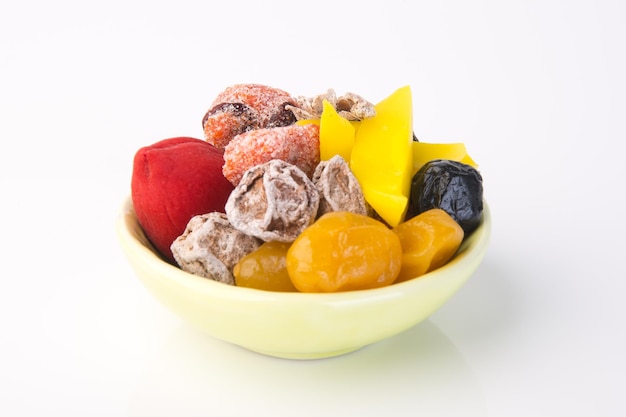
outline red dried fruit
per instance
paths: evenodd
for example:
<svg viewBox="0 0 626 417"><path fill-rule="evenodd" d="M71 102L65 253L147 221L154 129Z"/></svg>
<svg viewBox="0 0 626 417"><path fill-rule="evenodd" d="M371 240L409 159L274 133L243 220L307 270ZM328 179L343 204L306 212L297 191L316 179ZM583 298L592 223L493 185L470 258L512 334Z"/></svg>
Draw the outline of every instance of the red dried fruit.
<svg viewBox="0 0 626 417"><path fill-rule="evenodd" d="M212 105L214 106L221 103L242 103L254 109L259 113L261 125L266 126L270 118L278 111L284 109L286 103L293 105L297 104L295 100L288 92L276 88L258 84L235 84L227 88L217 95Z"/></svg>
<svg viewBox="0 0 626 417"><path fill-rule="evenodd" d="M183 233L188 222L193 216L216 211L223 213L225 204L233 188L232 184L222 175L223 153L210 144L202 140L188 137L178 137L163 140L138 150L134 158L131 186L131 195L137 218L148 238L164 257L174 262L170 246L177 237Z"/></svg>
<svg viewBox="0 0 626 417"><path fill-rule="evenodd" d="M238 134L254 129L285 126L295 123L296 117L288 107L296 104L295 99L291 97L289 93L279 89L259 84L237 84L224 89L213 101L211 109L205 114L202 123L206 141L222 149L228 142Z"/></svg>
<svg viewBox="0 0 626 417"><path fill-rule="evenodd" d="M210 109L204 116L202 123L206 141L222 150L230 140L235 136L246 131L259 128L259 122L257 112L253 109L246 105L241 103L221 103Z"/></svg>
<svg viewBox="0 0 626 417"><path fill-rule="evenodd" d="M252 130L236 136L225 148L223 174L233 185L237 185L241 179L245 171L255 166L277 159L284 161L297 166L311 178L317 165L320 161L319 140L319 126L315 124L307 124L305 125L292 125L267 129Z"/></svg>

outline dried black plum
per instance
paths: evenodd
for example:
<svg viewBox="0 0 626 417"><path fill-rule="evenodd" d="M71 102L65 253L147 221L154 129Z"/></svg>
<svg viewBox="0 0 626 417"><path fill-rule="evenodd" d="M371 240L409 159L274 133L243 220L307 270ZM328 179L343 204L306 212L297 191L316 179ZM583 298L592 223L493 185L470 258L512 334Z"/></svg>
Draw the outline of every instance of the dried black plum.
<svg viewBox="0 0 626 417"><path fill-rule="evenodd" d="M476 229L482 220L483 206L483 184L481 174L472 166L456 161L439 159L428 162L415 174L412 180L411 196L409 218L433 208L439 208L445 211L458 222L467 236Z"/></svg>

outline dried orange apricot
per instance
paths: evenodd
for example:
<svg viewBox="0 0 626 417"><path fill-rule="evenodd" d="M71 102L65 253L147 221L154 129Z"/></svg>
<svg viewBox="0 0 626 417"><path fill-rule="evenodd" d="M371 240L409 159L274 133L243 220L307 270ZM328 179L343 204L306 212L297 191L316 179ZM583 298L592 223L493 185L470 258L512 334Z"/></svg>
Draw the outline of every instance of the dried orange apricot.
<svg viewBox="0 0 626 417"><path fill-rule="evenodd" d="M290 244L276 241L263 243L257 250L241 258L234 268L233 271L236 286L283 292L297 291L290 279L286 267L286 255Z"/></svg>
<svg viewBox="0 0 626 417"><path fill-rule="evenodd" d="M402 267L396 282L402 282L422 275L442 266L452 258L460 246L464 236L463 228L443 209L430 209L397 226L393 229L398 236L402 246Z"/></svg>
<svg viewBox="0 0 626 417"><path fill-rule="evenodd" d="M287 253L287 269L293 283L298 290L304 292L334 292L375 288L382 287L393 283L400 271L402 254L402 249L398 236L382 222L360 214L342 211L325 214L303 231L293 243Z"/></svg>

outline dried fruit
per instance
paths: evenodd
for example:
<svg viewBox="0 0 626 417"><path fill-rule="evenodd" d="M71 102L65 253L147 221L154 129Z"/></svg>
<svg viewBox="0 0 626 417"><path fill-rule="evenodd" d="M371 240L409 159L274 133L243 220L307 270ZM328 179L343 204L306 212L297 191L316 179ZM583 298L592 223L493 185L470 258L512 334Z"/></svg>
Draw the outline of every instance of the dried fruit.
<svg viewBox="0 0 626 417"><path fill-rule="evenodd" d="M235 84L220 92L214 100L210 109L203 118L202 124L206 140L217 147L222 149L237 135L250 130L265 128L284 126L295 123L296 118L289 106L295 105L296 101L285 91L275 88L258 84Z"/></svg>
<svg viewBox="0 0 626 417"><path fill-rule="evenodd" d="M320 146L320 159L323 161L331 159L334 155L340 155L345 161L350 161L351 157L352 148L354 144L355 133L355 129L352 123L338 114L334 107L328 101L324 100L323 105L323 111L321 115L319 136Z"/></svg>
<svg viewBox="0 0 626 417"><path fill-rule="evenodd" d="M346 161L341 156L337 155L327 161L322 161L317 167L312 179L317 189L320 196L320 200L318 212L318 216L334 211L347 211L363 215L368 215L368 208L364 198L360 185L352 173Z"/></svg>
<svg viewBox="0 0 626 417"><path fill-rule="evenodd" d="M297 121L295 116L293 112L288 108L293 102L286 102L281 105L275 108L270 112L269 117L267 123L265 127L269 128L287 126L293 124Z"/></svg>
<svg viewBox="0 0 626 417"><path fill-rule="evenodd" d="M394 230L400 240L403 252L402 257L402 267L396 282L400 282L415 278L442 266L452 258L460 246L464 237L463 229L451 216L441 209L432 209L422 213L399 225Z"/></svg>
<svg viewBox="0 0 626 417"><path fill-rule="evenodd" d="M286 255L291 243L275 242L265 242L255 251L243 257L234 267L233 271L236 286L272 291L287 292L296 292L297 290L293 284L288 274L286 267Z"/></svg>
<svg viewBox="0 0 626 417"><path fill-rule="evenodd" d="M246 132L237 136L225 147L223 173L226 178L234 185L238 184L243 174L246 170L274 159L279 159L297 166L310 177L313 173L320 160L319 153L319 126L312 124L305 125L293 125L268 129L259 129Z"/></svg>
<svg viewBox="0 0 626 417"><path fill-rule="evenodd" d="M428 162L415 174L412 181L411 200L411 217L433 208L439 208L445 210L453 219L459 223L467 236L478 227L482 219L483 205L483 186L481 174L472 166L456 161L439 159Z"/></svg>
<svg viewBox="0 0 626 417"><path fill-rule="evenodd" d="M413 175L424 165L429 162L436 159L445 159L458 161L472 166L476 168L478 166L469 155L464 144L462 143L427 143L416 141L415 139L412 145L413 165Z"/></svg>
<svg viewBox="0 0 626 417"><path fill-rule="evenodd" d="M399 89L375 106L376 116L363 120L357 130L350 163L351 169L361 185L366 200L381 217L392 227L397 225L403 220L408 207L412 169L412 117L411 94L409 86Z"/></svg>
<svg viewBox="0 0 626 417"><path fill-rule="evenodd" d="M183 234L174 241L171 247L173 255L178 265L185 271L231 285L235 284L232 272L235 265L244 256L254 251L260 246L261 242L255 238L247 235L232 227L225 214L216 212L195 216L189 221Z"/></svg>
<svg viewBox="0 0 626 417"><path fill-rule="evenodd" d="M288 93L280 89L260 84L236 84L228 87L218 94L214 100L212 106L222 103L242 103L256 110L260 116L260 126L266 127L273 115L283 110L286 104L296 105L296 100Z"/></svg>
<svg viewBox="0 0 626 417"><path fill-rule="evenodd" d="M349 92L342 96L338 97L333 89L329 89L326 93L311 97L300 97L296 98L297 104L287 106L294 114L297 120L309 120L320 119L324 107L323 102L326 101L337 111L340 116L348 120L355 121L375 116L376 111L373 105L362 97L356 94Z"/></svg>
<svg viewBox="0 0 626 417"><path fill-rule="evenodd" d="M131 195L137 218L148 238L160 252L170 261L174 261L170 246L177 237L182 234L189 220L196 215L214 211L224 212L224 206L234 186L222 176L223 153L203 140L186 137L179 137L163 140L138 150L134 156L131 184Z"/></svg>
<svg viewBox="0 0 626 417"><path fill-rule="evenodd" d="M400 272L402 253L399 237L382 223L369 217L349 212L330 212L321 217L294 241L287 253L287 270L296 288L303 292L332 292L367 289L381 287L392 284Z"/></svg>
<svg viewBox="0 0 626 417"><path fill-rule="evenodd" d="M319 204L319 196L315 186L305 173L296 166L281 160L272 160L266 163L256 166L245 172L240 182L230 195L225 207L228 218L232 225L243 232L266 241L274 241L291 242L307 227L315 220Z"/></svg>
<svg viewBox="0 0 626 417"><path fill-rule="evenodd" d="M210 109L205 115L202 121L202 126L205 133L205 140L220 149L222 149L237 135L247 131L259 128L260 122L258 113L250 107L242 103L220 103Z"/></svg>

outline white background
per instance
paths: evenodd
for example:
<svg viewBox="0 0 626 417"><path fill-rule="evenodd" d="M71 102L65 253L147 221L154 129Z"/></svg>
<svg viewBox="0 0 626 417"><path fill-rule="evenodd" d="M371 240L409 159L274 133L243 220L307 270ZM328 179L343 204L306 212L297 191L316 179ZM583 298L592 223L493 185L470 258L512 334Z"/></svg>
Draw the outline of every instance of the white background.
<svg viewBox="0 0 626 417"><path fill-rule="evenodd" d="M25 0L0 5L0 260L0 414L10 416L51 415L78 416L357 416L620 416L626 414L623 396L626 372L624 235L626 110L625 3L619 0L571 1L329 1L301 2L259 1L95 2ZM129 191L132 156L139 147L173 136L202 136L201 119L215 95L227 85L244 82L264 83L300 95L317 95L332 86L339 94L350 90L376 102L402 85L411 84L414 98L414 130L426 142L465 142L472 156L479 162L494 220L492 243L483 264L462 290L427 321L398 336L336 359L298 362L263 357L203 335L170 314L141 287L118 246L113 227L118 208Z"/></svg>

